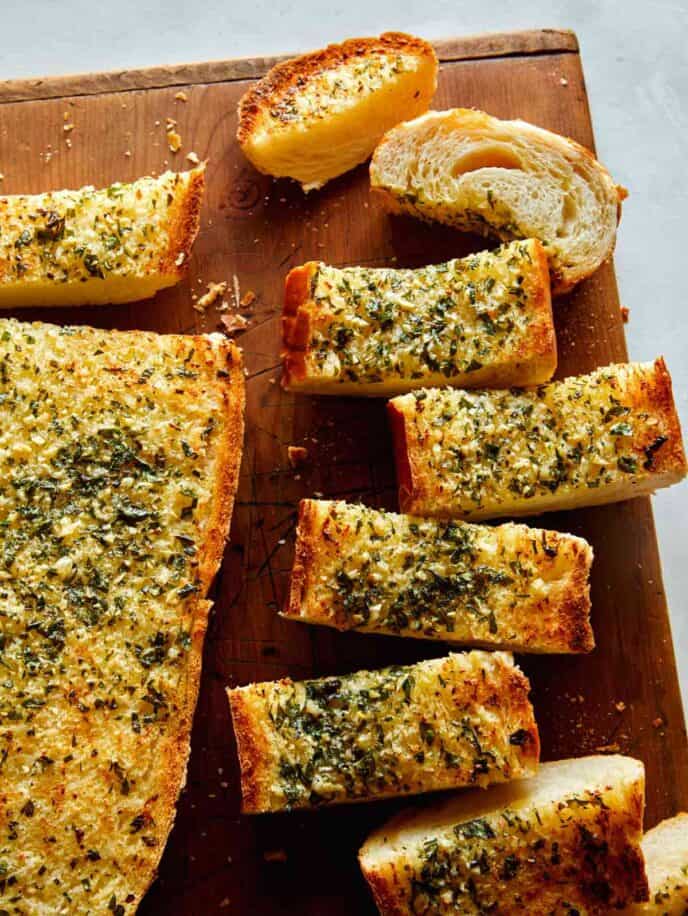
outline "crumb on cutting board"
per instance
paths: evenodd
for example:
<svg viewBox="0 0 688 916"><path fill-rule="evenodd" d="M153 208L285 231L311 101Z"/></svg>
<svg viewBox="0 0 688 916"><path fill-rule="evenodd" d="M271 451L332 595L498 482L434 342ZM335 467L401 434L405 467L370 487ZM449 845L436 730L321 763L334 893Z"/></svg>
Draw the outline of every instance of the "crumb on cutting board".
<svg viewBox="0 0 688 916"><path fill-rule="evenodd" d="M225 314L221 316L220 321L224 331L228 336L232 336L240 331L244 330L248 327L249 323L245 317L235 313L230 314Z"/></svg>
<svg viewBox="0 0 688 916"><path fill-rule="evenodd" d="M253 303L256 299L256 293L252 290L248 290L243 296L240 300L240 304L242 308L249 308Z"/></svg>
<svg viewBox="0 0 688 916"><path fill-rule="evenodd" d="M272 850L265 851L263 857L266 862L278 862L283 863L287 861L287 852L283 849L278 849Z"/></svg>
<svg viewBox="0 0 688 916"><path fill-rule="evenodd" d="M624 306L621 306L621 317L624 324L628 323L630 315L630 309Z"/></svg>
<svg viewBox="0 0 688 916"><path fill-rule="evenodd" d="M221 297L223 296L227 288L227 281L222 281L218 282L209 282L207 285L207 292L199 298L193 306L196 311L204 311Z"/></svg>
<svg viewBox="0 0 688 916"><path fill-rule="evenodd" d="M184 103L188 101L188 97L186 93L185 92L180 90L174 96L175 100L179 101L184 102Z"/></svg>
<svg viewBox="0 0 688 916"><path fill-rule="evenodd" d="M176 120L168 117L166 120L165 128L168 145L169 148L172 153L177 153L180 149L182 145L182 138L176 129L177 125Z"/></svg>
<svg viewBox="0 0 688 916"><path fill-rule="evenodd" d="M193 150L186 155L186 159L194 165L197 165L201 162L198 156Z"/></svg>
<svg viewBox="0 0 688 916"><path fill-rule="evenodd" d="M309 455L307 447L289 445L287 448L288 459L291 466L293 469L303 466L308 460Z"/></svg>

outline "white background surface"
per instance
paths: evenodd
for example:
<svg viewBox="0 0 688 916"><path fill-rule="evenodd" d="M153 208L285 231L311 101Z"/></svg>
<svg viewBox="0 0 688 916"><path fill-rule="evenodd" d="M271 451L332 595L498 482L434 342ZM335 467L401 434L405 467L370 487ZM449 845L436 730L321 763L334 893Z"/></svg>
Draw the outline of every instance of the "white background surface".
<svg viewBox="0 0 688 916"><path fill-rule="evenodd" d="M303 50L354 35L374 34L387 29L407 30L428 38L522 28L565 27L574 29L579 37L599 156L631 194L624 211L615 257L622 303L631 310L626 330L631 358L647 360L663 352L671 370L684 429L688 431L688 87L688 0L620 0L520 0L470 0L348 0L347 4L322 0L205 0L201 5L182 0L123 0L102 4L87 0L0 0L3 26L0 35L0 78L112 69ZM660 546L685 705L688 697L688 484L661 492L654 500Z"/></svg>

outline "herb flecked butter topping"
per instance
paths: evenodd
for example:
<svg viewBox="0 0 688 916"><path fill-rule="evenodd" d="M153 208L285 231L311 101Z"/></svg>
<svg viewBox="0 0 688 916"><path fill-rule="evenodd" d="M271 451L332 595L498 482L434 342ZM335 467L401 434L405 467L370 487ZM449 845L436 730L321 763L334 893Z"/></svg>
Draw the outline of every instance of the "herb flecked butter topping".
<svg viewBox="0 0 688 916"><path fill-rule="evenodd" d="M0 797L0 909L4 912L131 912L153 873L169 828L170 806L181 778L180 735L189 725L189 697L198 665L199 625L204 613L208 556L205 539L212 519L220 417L227 410L223 386L216 382L216 367L228 361L212 354L213 339L102 331L4 320L0 322Z"/></svg>
<svg viewBox="0 0 688 916"><path fill-rule="evenodd" d="M537 731L527 697L528 683L508 654L477 652L396 667L301 682L285 680L239 688L229 692L242 769L242 792L246 811L287 809L469 785L487 785L531 772L538 758Z"/></svg>

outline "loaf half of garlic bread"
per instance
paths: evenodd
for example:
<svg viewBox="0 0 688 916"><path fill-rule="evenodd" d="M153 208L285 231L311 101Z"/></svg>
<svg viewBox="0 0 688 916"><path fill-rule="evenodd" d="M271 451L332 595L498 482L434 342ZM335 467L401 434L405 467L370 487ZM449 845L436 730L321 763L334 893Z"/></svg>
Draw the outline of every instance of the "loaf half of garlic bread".
<svg viewBox="0 0 688 916"><path fill-rule="evenodd" d="M501 120L480 111L459 108L430 112L391 129L377 147L370 166L371 185L392 211L402 212L452 225L460 229L506 240L517 238L539 238L545 246L551 264L553 293L563 293L594 272L613 252L622 202L627 193L585 147L567 138L520 120Z"/></svg>
<svg viewBox="0 0 688 916"><path fill-rule="evenodd" d="M259 171L278 177L288 177L300 182L306 192L317 188L368 159L385 131L407 118L416 116L427 110L436 87L438 63L432 46L421 39L401 33L389 32L377 37L351 39L276 65L241 98L239 105L237 139L245 155Z"/></svg>
<svg viewBox="0 0 688 916"><path fill-rule="evenodd" d="M539 737L528 696L529 684L508 653L474 651L421 662L413 665L298 682L289 679L245 686L228 691L239 755L244 813L256 813L362 801L470 785L482 786L534 774L539 759Z"/></svg>
<svg viewBox="0 0 688 916"><path fill-rule="evenodd" d="M417 514L479 519L509 515L518 516L624 500L676 483L686 475L686 461L669 373L661 357L653 363L613 364L584 376L573 377L531 390L489 391L423 390L393 399L389 405L395 448L401 510Z"/></svg>
<svg viewBox="0 0 688 916"><path fill-rule="evenodd" d="M595 646L590 622L589 576L593 551L585 539L510 523L494 527L383 512L357 504L304 499L300 504L295 555L289 594L283 613L288 619L371 633L383 633L523 652L585 653Z"/></svg>
<svg viewBox="0 0 688 916"><path fill-rule="evenodd" d="M145 177L131 183L115 183L104 189L89 187L38 194L0 197L0 308L31 306L71 306L128 302L151 297L160 289L174 285L184 276L192 246L197 234L204 183L204 166L182 173L166 172L157 178Z"/></svg>
<svg viewBox="0 0 688 916"><path fill-rule="evenodd" d="M644 801L644 770L641 762L619 755L586 757L541 764L537 776L480 792L457 793L438 803L399 814L373 833L362 847L358 859L382 916L448 916L452 914L525 914L543 916L554 914L605 914L634 901L647 900L648 890L640 844Z"/></svg>
<svg viewBox="0 0 688 916"><path fill-rule="evenodd" d="M465 258L417 269L338 268L314 261L292 270L286 280L283 320L283 385L290 390L317 394L390 396L424 386L501 387L534 385L548 381L556 370L557 354L546 257L539 241L527 240Z"/></svg>
<svg viewBox="0 0 688 916"><path fill-rule="evenodd" d="M661 822L643 836L642 845L649 885L649 902L636 904L623 911L637 916L684 916L688 910L688 813L681 813L674 817Z"/></svg>
<svg viewBox="0 0 688 916"><path fill-rule="evenodd" d="M221 560L230 521L242 447L244 383L240 352L221 335L193 337L21 323L0 319L0 888L0 909L20 913L132 913L154 877L174 818L177 796L185 780L191 725L199 684L203 643L210 603L205 597Z"/></svg>

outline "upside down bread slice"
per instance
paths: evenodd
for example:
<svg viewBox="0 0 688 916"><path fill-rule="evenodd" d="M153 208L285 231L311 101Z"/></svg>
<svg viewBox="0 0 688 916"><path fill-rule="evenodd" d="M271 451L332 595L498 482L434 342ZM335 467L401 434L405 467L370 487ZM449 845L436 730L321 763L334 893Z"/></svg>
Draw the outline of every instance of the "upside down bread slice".
<svg viewBox="0 0 688 916"><path fill-rule="evenodd" d="M631 902L647 900L648 892L640 844L644 801L644 768L640 761L620 756L595 756L542 764L535 777L480 792L461 792L440 803L399 814L369 836L358 857L382 916L473 914L548 916L552 914L604 914Z"/></svg>
<svg viewBox="0 0 688 916"><path fill-rule="evenodd" d="M0 806L0 909L26 914L133 912L154 876L174 819L176 799L185 779L191 725L199 684L203 641L210 603L205 596L219 565L231 517L242 444L244 384L240 352L221 335L195 337L109 331L0 320Z"/></svg>
<svg viewBox="0 0 688 916"><path fill-rule="evenodd" d="M313 261L292 270L286 280L283 317L284 363L283 384L287 389L315 394L392 395L420 387L447 384L460 387L503 387L538 384L550 380L556 367L556 344L550 297L547 258L539 241L526 240L457 260L413 270L350 267L341 269Z"/></svg>
<svg viewBox="0 0 688 916"><path fill-rule="evenodd" d="M653 363L617 364L531 390L491 391L424 390L393 399L389 406L395 448L400 504L404 512L471 519L526 515L629 499L678 482L686 475L686 461L669 373L661 357Z"/></svg>
<svg viewBox="0 0 688 916"><path fill-rule="evenodd" d="M28 306L76 306L89 304L122 303L148 298L161 289L178 283L185 273L192 246L197 234L204 183L204 166L182 173L167 172L156 178L146 177L129 184L117 183L103 189L60 190L37 195L19 195L0 197L0 308Z"/></svg>
<svg viewBox="0 0 688 916"><path fill-rule="evenodd" d="M374 38L354 38L276 65L241 98L239 105L238 141L245 155L259 171L279 177L290 177L300 182L305 191L318 188L367 159L386 130L403 120L426 111L436 88L438 63L431 45L421 39L401 33L388 32Z"/></svg>
<svg viewBox="0 0 688 916"><path fill-rule="evenodd" d="M635 916L684 916L688 910L688 813L681 813L674 817L663 821L644 835L642 844L649 884L649 902L635 905L624 911Z"/></svg>
<svg viewBox="0 0 688 916"><path fill-rule="evenodd" d="M303 500L300 505L295 554L289 596L282 615L290 619L371 633L385 633L525 652L586 652L595 647L590 621L589 575L593 549L582 538L511 524L492 527L395 514L343 502Z"/></svg>
<svg viewBox="0 0 688 916"><path fill-rule="evenodd" d="M597 269L613 252L625 189L616 185L605 168L594 157L590 151L569 139L520 120L504 121L477 110L455 109L429 112L388 132L375 151L370 170L372 188L383 195L389 208L453 225L457 228L505 239L538 237L546 247L552 269L553 293L565 292Z"/></svg>
<svg viewBox="0 0 688 916"><path fill-rule="evenodd" d="M509 654L474 651L408 665L296 683L287 678L228 690L241 770L243 812L256 813L361 801L470 785L482 786L533 774L539 759L539 736L528 697L529 683Z"/></svg>

